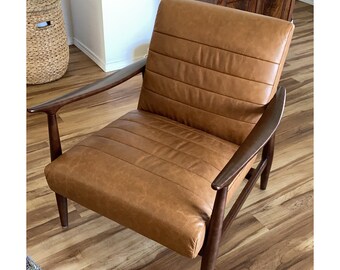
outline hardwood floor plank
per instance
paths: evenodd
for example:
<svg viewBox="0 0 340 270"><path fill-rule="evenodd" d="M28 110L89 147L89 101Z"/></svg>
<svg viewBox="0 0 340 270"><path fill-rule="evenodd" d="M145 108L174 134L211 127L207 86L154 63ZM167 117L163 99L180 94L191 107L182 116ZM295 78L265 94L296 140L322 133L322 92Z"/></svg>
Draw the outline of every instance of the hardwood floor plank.
<svg viewBox="0 0 340 270"><path fill-rule="evenodd" d="M312 256L313 245L311 240L312 236L312 212L311 210L295 216L269 231L262 236L245 245L219 257L219 261L217 269L287 269L293 265ZM292 229L287 230L288 226ZM304 248L300 245L307 246Z"/></svg>

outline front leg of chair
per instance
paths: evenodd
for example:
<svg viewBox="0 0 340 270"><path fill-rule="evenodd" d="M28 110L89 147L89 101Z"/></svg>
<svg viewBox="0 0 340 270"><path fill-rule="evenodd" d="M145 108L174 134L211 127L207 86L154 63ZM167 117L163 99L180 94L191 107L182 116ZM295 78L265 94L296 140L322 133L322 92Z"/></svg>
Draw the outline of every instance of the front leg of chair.
<svg viewBox="0 0 340 270"><path fill-rule="evenodd" d="M261 175L260 188L263 190L265 190L267 186L268 181L271 168L273 160L274 154L275 134L275 132L270 139L263 148L262 153L262 160L267 160L267 164L262 174Z"/></svg>
<svg viewBox="0 0 340 270"><path fill-rule="evenodd" d="M68 209L67 198L62 196L62 195L55 193L57 202L58 210L61 224L63 228L67 228L68 226Z"/></svg>
<svg viewBox="0 0 340 270"><path fill-rule="evenodd" d="M228 187L225 187L217 192L211 218L209 225L207 237L207 241L203 251L202 261L201 266L201 270L214 270L218 253L220 241L221 240L223 224L225 208L227 195Z"/></svg>
<svg viewBox="0 0 340 270"><path fill-rule="evenodd" d="M55 160L58 157L62 154L62 150L61 145L59 133L57 121L56 114L47 114L48 120L48 129L49 135L50 151L51 161ZM56 197L59 214L60 219L62 227L64 228L68 226L68 215L67 198L62 196L62 195L55 193Z"/></svg>

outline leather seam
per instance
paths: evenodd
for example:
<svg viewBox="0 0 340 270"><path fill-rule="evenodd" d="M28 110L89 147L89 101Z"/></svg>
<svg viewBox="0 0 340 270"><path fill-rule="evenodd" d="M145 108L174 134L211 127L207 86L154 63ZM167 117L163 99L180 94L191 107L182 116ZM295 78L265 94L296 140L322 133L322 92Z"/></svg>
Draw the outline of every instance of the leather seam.
<svg viewBox="0 0 340 270"><path fill-rule="evenodd" d="M205 203L212 211L212 207L208 204L210 203L207 202L202 198L191 190L169 179L157 174L150 171L144 168L131 163L116 156L100 150L94 147L86 145L79 143L77 146L89 148L101 153L101 154L105 154L107 155L115 158L131 165L132 166L136 167L149 173L163 179L176 185L183 189L188 191Z"/></svg>
<svg viewBox="0 0 340 270"><path fill-rule="evenodd" d="M172 149L179 152L195 158L197 159L197 157L195 156L184 152L176 149L170 146L154 140L150 138L148 138L139 134L137 134L133 132L120 127L112 126L108 126L104 128L114 128L123 130L134 134L138 136L142 137L151 141L153 141L163 145ZM217 168L213 165L204 160L200 159L198 160L200 160L211 166L215 168L216 170L221 171L221 170ZM116 121L120 120L124 120L122 119L117 119Z"/></svg>
<svg viewBox="0 0 340 270"><path fill-rule="evenodd" d="M190 141L190 140L183 137L177 135L164 130L160 129L148 124L139 122L135 120L128 119L122 118L116 120L121 120L128 121L140 124L140 125L144 125L144 126L153 128L154 129L165 133L173 136L180 139L184 140L188 142L196 145L211 152L213 152L213 154L221 156L220 155L220 153L214 150L207 147L203 146L200 144L196 142ZM137 135L139 134L133 133ZM177 152L177 149L173 149L176 150ZM222 158L224 158L223 155Z"/></svg>
<svg viewBox="0 0 340 270"><path fill-rule="evenodd" d="M270 84L263 82L250 79L249 79L235 75L229 73L223 72L207 67L200 65L184 60L168 55L167 55L163 53L158 52L151 49L148 50L153 53L154 53L179 61L196 66L202 68L209 70L225 75L237 78L242 80L249 81L261 84L264 84L268 86L273 86L273 84Z"/></svg>
<svg viewBox="0 0 340 270"><path fill-rule="evenodd" d="M231 120L237 122L241 122L246 124L253 125L257 123L255 121L255 123L244 121L245 120L240 120L225 116L202 109L188 104L174 99L161 94L154 91L143 86L143 88L147 91L151 92L155 94L171 100L175 102L180 103L184 105L201 111L215 115Z"/></svg>
<svg viewBox="0 0 340 270"><path fill-rule="evenodd" d="M244 54L236 52L219 47L211 45L206 44L201 42L192 40L177 36L166 33L156 30L154 30L154 32L165 35L175 38L191 42L203 45L209 47L217 49L228 52L243 56L251 58L262 61L274 64L280 64L273 61L267 60Z"/></svg>
<svg viewBox="0 0 340 270"><path fill-rule="evenodd" d="M240 146L236 144L219 138L209 133L199 130L200 132L196 129L190 127L178 122L175 123L178 125L182 128L191 132L193 132L199 135L212 140L218 143L224 144L224 143L220 141L225 141L238 147ZM149 117L153 118L162 122L173 124L174 121L166 117L165 117L142 110L138 110L138 111L143 113L144 114L148 114ZM136 111L132 111L131 113L133 114L137 114ZM200 131L201 132L206 134L201 134Z"/></svg>
<svg viewBox="0 0 340 270"><path fill-rule="evenodd" d="M130 146L128 147L134 148L150 156L150 157L154 157L159 159L163 161L174 165L177 167L190 172L191 173L201 178L210 184L212 183L209 180L202 176L197 174L198 173L192 172L192 171L173 162L162 158L153 154L151 154L141 149L131 145L124 143L112 138L97 134L93 134L92 136L94 136L114 141L120 144ZM109 127L112 128L116 128L129 132L129 131L122 129L118 127ZM136 134L134 135L138 136L140 135Z"/></svg>
<svg viewBox="0 0 340 270"><path fill-rule="evenodd" d="M158 72L152 70L148 68L145 69L150 72L166 78L189 86L214 94L218 95L234 100L240 101L246 103L252 104L253 105L257 105L264 106L265 104L249 101L243 99L237 98L227 95L222 94L208 89L193 85L189 83L167 76Z"/></svg>

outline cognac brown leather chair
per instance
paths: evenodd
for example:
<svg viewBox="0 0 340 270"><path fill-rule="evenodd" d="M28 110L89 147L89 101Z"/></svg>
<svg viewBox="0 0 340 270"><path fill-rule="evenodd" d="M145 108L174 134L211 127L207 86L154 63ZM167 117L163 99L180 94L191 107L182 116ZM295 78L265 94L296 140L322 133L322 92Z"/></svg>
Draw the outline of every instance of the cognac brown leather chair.
<svg viewBox="0 0 340 270"><path fill-rule="evenodd" d="M163 0L160 4L156 20L148 57L101 80L64 96L29 109L29 112L47 112L52 163L45 168L45 175L50 188L55 192L62 226L68 226L67 203L68 198L168 247L182 255L193 258L199 254L203 256L201 269L214 269L221 235L227 230L243 204L257 179L261 176L261 189L266 188L273 157L274 133L282 116L285 100L285 89L278 84L295 26L289 22L260 15L189 0ZM119 118L62 154L56 116L57 111L64 105L111 88L141 72L144 78L138 108ZM249 179L227 216L224 217L225 206L245 177ZM256 155L263 147L262 158L256 168L252 168Z"/></svg>

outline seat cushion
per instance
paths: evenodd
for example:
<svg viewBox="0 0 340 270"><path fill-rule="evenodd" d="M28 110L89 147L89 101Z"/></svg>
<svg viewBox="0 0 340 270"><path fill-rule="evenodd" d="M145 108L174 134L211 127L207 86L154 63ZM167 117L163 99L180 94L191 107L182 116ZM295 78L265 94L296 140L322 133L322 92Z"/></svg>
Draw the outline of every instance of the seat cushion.
<svg viewBox="0 0 340 270"><path fill-rule="evenodd" d="M49 185L52 190L133 230L168 247L173 250L187 257L196 257L203 244L207 225L210 218L216 193L211 187L211 183L238 148L238 145L229 142L161 116L139 110L135 110L125 115L76 145L46 167L45 174ZM239 174L231 186L228 196L234 191L249 170L254 158Z"/></svg>

